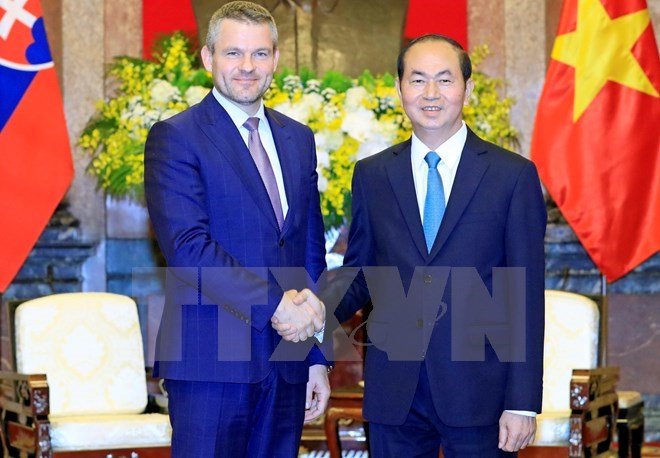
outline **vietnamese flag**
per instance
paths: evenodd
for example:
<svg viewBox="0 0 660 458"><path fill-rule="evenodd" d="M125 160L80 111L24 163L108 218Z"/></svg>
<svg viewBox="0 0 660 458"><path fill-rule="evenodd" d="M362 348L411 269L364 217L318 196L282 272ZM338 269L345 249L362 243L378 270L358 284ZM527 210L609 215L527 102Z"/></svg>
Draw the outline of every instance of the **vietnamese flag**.
<svg viewBox="0 0 660 458"><path fill-rule="evenodd" d="M73 166L69 141L59 86L49 49L39 0L0 0L0 216L2 223L0 227L0 292L4 292L24 262L69 186L73 176Z"/></svg>
<svg viewBox="0 0 660 458"><path fill-rule="evenodd" d="M648 10L645 0L565 0L544 88L538 106L530 154L538 167L542 181L596 265L610 283L620 278L659 250L660 244L660 61Z"/></svg>

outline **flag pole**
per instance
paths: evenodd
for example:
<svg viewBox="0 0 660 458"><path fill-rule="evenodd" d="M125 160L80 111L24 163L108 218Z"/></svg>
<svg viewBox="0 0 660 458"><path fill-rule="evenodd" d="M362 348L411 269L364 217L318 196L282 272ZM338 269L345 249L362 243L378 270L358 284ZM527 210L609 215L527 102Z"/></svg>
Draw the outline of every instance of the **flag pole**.
<svg viewBox="0 0 660 458"><path fill-rule="evenodd" d="M601 299L600 322L599 351L598 367L607 367L607 354L608 332L608 306L607 285L607 281L605 275L601 273Z"/></svg>

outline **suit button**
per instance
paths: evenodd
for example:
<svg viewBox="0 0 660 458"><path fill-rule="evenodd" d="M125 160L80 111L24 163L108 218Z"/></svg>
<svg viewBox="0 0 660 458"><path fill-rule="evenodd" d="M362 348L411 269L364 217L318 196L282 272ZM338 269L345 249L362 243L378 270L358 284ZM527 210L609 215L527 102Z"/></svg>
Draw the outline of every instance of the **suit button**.
<svg viewBox="0 0 660 458"><path fill-rule="evenodd" d="M425 284L429 284L432 283L432 276L430 275L425 275L424 278L424 282Z"/></svg>
<svg viewBox="0 0 660 458"><path fill-rule="evenodd" d="M279 245L280 247L284 246L284 239L280 239L279 241Z"/></svg>
<svg viewBox="0 0 660 458"><path fill-rule="evenodd" d="M418 328L422 328L424 324L424 323L422 319L418 319L416 324Z"/></svg>

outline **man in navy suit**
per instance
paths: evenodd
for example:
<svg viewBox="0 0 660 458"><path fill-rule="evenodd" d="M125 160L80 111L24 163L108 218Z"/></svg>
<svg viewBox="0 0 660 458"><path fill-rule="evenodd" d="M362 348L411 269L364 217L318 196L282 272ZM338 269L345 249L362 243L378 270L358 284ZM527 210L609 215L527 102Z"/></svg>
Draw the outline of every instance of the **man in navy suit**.
<svg viewBox="0 0 660 458"><path fill-rule="evenodd" d="M270 325L271 321L292 324L298 331L293 341L305 340L322 329L326 309L306 287L315 283L325 268L324 233L318 193L314 136L308 127L263 106L262 97L270 85L279 55L275 22L267 9L250 2L237 1L224 5L211 17L206 44L201 51L204 67L212 73L215 88L197 105L152 127L145 147L145 191L152 225L168 265L165 307L158 338L155 375L165 379L173 430L172 453L174 457L297 457L303 422L321 415L329 397L326 361L317 347L303 360L270 360L281 339ZM299 268L291 276L304 279L295 286L274 268Z"/></svg>
<svg viewBox="0 0 660 458"><path fill-rule="evenodd" d="M344 266L363 269L356 278L354 269L345 269L321 296L326 305L339 304L335 313L344 322L371 299L373 306L366 325L371 345L367 348L365 370L364 417L369 421L371 457L437 457L441 447L445 457L496 457L525 448L533 439L536 427L535 414L541 410L544 315L544 241L546 210L535 166L525 158L478 138L462 121L462 110L473 92L470 58L459 44L450 38L429 34L412 41L399 55L397 88L405 110L414 125L412 138L356 163L352 187L352 218ZM507 290L500 308L488 300L502 296L502 282L514 285ZM345 275L350 283L347 294L341 281ZM279 327L286 338L287 327Z"/></svg>

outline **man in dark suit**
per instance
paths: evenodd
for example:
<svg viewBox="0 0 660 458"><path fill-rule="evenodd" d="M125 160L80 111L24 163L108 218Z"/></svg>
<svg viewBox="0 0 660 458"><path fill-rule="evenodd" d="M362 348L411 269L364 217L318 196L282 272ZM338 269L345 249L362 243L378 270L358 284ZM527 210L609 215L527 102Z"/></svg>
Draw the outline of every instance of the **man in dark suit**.
<svg viewBox="0 0 660 458"><path fill-rule="evenodd" d="M291 323L298 331L294 340L304 340L322 329L325 308L305 286L313 284L325 268L324 235L318 195L314 135L308 127L263 106L262 97L270 85L278 60L277 31L272 17L265 8L250 2L237 1L224 5L212 17L201 59L212 74L215 88L197 105L152 127L145 147L145 188L148 207L155 234L167 262L166 302L158 338L155 375L165 379L173 434L172 453L176 457L297 457L303 422L313 419L324 411L329 395L326 361L317 347L303 360L273 362L270 358L281 339L269 323ZM304 281L295 285L271 268L298 268L292 276Z"/></svg>
<svg viewBox="0 0 660 458"><path fill-rule="evenodd" d="M339 302L335 315L343 322L371 300L374 306L366 324L371 346L366 349L364 415L369 422L371 457L437 457L441 447L445 457L495 457L524 448L534 439L535 413L541 410L544 315L544 237L547 214L535 166L525 158L478 138L462 121L462 110L474 90L469 57L456 41L439 35L427 35L412 42L399 53L397 86L404 108L413 125L413 138L355 164L352 188L352 218L344 266L363 269L359 275L347 268L321 296L328 307ZM351 283L347 293L341 281L346 275ZM277 327L286 338L286 327Z"/></svg>

